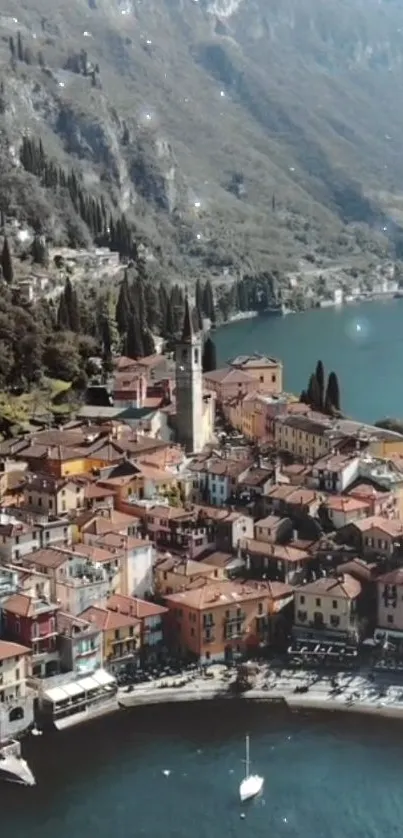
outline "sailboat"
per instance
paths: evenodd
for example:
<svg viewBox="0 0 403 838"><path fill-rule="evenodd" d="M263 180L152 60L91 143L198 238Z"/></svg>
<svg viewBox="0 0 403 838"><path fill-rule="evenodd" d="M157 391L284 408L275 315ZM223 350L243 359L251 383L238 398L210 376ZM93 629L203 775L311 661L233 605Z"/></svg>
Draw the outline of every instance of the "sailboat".
<svg viewBox="0 0 403 838"><path fill-rule="evenodd" d="M262 790L264 782L264 778L257 775L250 774L250 739L248 734L246 737L246 771L244 779L240 783L239 791L241 802L244 802L256 796Z"/></svg>

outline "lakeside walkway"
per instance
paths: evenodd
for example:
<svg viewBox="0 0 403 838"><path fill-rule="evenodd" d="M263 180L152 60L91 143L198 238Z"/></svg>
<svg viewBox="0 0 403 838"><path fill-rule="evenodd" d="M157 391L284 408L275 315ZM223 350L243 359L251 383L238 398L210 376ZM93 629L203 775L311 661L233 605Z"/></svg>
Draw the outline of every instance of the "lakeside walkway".
<svg viewBox="0 0 403 838"><path fill-rule="evenodd" d="M183 681L180 677L165 679L134 687L132 691L119 690L118 697L119 707L126 708L155 704L238 698L280 704L296 710L306 709L356 712L403 718L403 677L397 673L379 673L370 677L368 673L360 674L348 672L341 672L336 675L320 673L304 670L274 670L264 665L260 667L253 688L239 694L231 691L231 685L235 680L235 674L228 678L225 667L217 666L209 668L215 674L211 679L196 675L183 686L174 686L174 684ZM306 690L303 692L295 692L296 688Z"/></svg>

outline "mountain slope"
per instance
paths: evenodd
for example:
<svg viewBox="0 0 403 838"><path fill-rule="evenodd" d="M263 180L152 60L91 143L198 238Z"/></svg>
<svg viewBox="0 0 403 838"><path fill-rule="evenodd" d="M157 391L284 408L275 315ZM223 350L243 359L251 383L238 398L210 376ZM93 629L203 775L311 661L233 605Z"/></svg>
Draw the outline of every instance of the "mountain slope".
<svg viewBox="0 0 403 838"><path fill-rule="evenodd" d="M337 259L356 253L384 255L397 235L403 205L401 186L403 114L399 106L403 53L403 5L395 0L238 0L46 0L21 0L17 11L13 0L3 0L0 18L0 150L3 173L0 189L0 208L33 224L38 220L55 240L89 241L90 233L63 190L46 188L19 163L23 135L42 142L46 159L68 172L74 168L84 193L104 201L109 214L125 213L139 236L150 245L160 269L169 276L221 273L222 269L257 271L295 266L306 255Z"/></svg>

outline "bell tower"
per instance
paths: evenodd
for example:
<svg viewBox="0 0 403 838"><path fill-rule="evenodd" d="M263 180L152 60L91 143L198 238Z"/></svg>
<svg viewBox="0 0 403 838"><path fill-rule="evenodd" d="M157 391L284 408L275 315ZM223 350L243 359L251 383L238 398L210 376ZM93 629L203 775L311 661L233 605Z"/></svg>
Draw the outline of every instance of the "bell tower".
<svg viewBox="0 0 403 838"><path fill-rule="evenodd" d="M190 453L197 453L201 451L204 445L203 397L202 382L202 342L201 335L194 332L188 298L186 298L184 319L182 333L180 340L177 344L175 353L176 373L176 422L177 440Z"/></svg>

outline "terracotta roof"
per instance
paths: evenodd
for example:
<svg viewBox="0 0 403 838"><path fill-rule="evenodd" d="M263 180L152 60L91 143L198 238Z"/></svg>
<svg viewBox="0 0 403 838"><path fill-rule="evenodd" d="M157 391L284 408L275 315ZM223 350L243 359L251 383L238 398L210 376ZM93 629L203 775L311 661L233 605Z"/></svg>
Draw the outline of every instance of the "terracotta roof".
<svg viewBox="0 0 403 838"><path fill-rule="evenodd" d="M217 476L227 476L233 478L238 477L250 467L252 461L248 460L241 461L222 458L224 459L215 459L206 464L205 469L208 473Z"/></svg>
<svg viewBox="0 0 403 838"><path fill-rule="evenodd" d="M324 577L310 583L298 587L296 591L301 594L307 593L322 596L329 596L347 599L355 599L361 592L361 586L360 582L348 573L343 573L338 577Z"/></svg>
<svg viewBox="0 0 403 838"><path fill-rule="evenodd" d="M122 628L140 626L140 620L126 614L126 615L98 606L91 606L86 609L78 616L97 627L101 631L108 631Z"/></svg>
<svg viewBox="0 0 403 838"><path fill-rule="evenodd" d="M305 561L311 558L307 552L291 546L285 545L271 544L266 542L262 542L255 539L244 539L246 540L240 545L251 553L257 555L262 555L270 557L276 560L284 561L294 563L295 562Z"/></svg>
<svg viewBox="0 0 403 838"><path fill-rule="evenodd" d="M269 480L273 477L273 470L269 469L251 468L245 476L240 479L240 485L251 486L260 486L265 484Z"/></svg>
<svg viewBox="0 0 403 838"><path fill-rule="evenodd" d="M184 605L197 610L205 610L225 606L238 606L247 601L260 600L264 598L279 598L291 595L293 590L290 586L281 583L259 582L250 581L243 583L226 580L221 582L206 582L193 589L170 595L165 597L166 603L177 606Z"/></svg>
<svg viewBox="0 0 403 838"><path fill-rule="evenodd" d="M377 582L379 583L391 585L403 585L403 568L397 568L387 573L382 575L377 578Z"/></svg>
<svg viewBox="0 0 403 838"><path fill-rule="evenodd" d="M209 567L213 567L225 569L228 565L237 560L233 554L219 551L216 551L204 557L203 560Z"/></svg>
<svg viewBox="0 0 403 838"><path fill-rule="evenodd" d="M100 546L84 543L75 544L71 549L71 554L75 556L82 556L93 562L106 563L116 560L116 553L110 551Z"/></svg>
<svg viewBox="0 0 403 838"><path fill-rule="evenodd" d="M255 527L258 528L258 527L271 529L276 528L283 522L281 521L288 520L272 514L264 518L260 519L255 522Z"/></svg>
<svg viewBox="0 0 403 838"><path fill-rule="evenodd" d="M208 384L210 382L221 384L227 383L230 384L254 383L255 379L250 375L242 371L243 370L234 369L228 366L224 368L212 371L204 374L202 379Z"/></svg>
<svg viewBox="0 0 403 838"><path fill-rule="evenodd" d="M88 500L93 500L100 499L111 496L115 494L114 490L111 488L102 486L98 483L90 483L85 486L84 493L84 498Z"/></svg>
<svg viewBox="0 0 403 838"><path fill-rule="evenodd" d="M377 529L392 537L403 537L403 527L401 521L388 519L381 516L370 516L370 517L354 522L353 526L357 527L362 532L367 532L372 529Z"/></svg>
<svg viewBox="0 0 403 838"><path fill-rule="evenodd" d="M56 621L57 629L60 634L64 634L70 636L78 635L81 632L97 631L98 629L90 622L72 614L59 611L56 617Z"/></svg>
<svg viewBox="0 0 403 838"><path fill-rule="evenodd" d="M50 569L54 569L59 567L70 559L71 555L68 549L56 548L45 548L43 549L39 549L23 556L23 562L27 565L34 565Z"/></svg>
<svg viewBox="0 0 403 838"><path fill-rule="evenodd" d="M203 560L197 561L190 559L182 559L178 557L170 556L159 560L156 566L159 571L168 572L186 577L212 575L216 569Z"/></svg>
<svg viewBox="0 0 403 838"><path fill-rule="evenodd" d="M339 574L347 573L358 579L359 581L366 582L371 581L378 576L378 567L376 563L366 563L363 559L355 558L340 565L336 569L336 573Z"/></svg>
<svg viewBox="0 0 403 838"><path fill-rule="evenodd" d="M31 649L28 648L16 643L0 640L0 662L14 657L19 657L25 655L31 654Z"/></svg>
<svg viewBox="0 0 403 838"><path fill-rule="evenodd" d="M292 485L277 484L272 487L265 493L265 497L278 500L282 500L286 501L288 497L294 493L296 489L296 487Z"/></svg>
<svg viewBox="0 0 403 838"><path fill-rule="evenodd" d="M140 620L155 616L161 616L166 613L168 609L160 605L137 598L118 594L113 594L108 600L106 605L108 609L122 614L129 615Z"/></svg>
<svg viewBox="0 0 403 838"><path fill-rule="evenodd" d="M105 532L101 538L97 539L97 544L104 549L109 549L120 552L122 551L139 549L143 547L152 545L152 542L146 539L137 538L134 536L127 536L113 532Z"/></svg>
<svg viewBox="0 0 403 838"><path fill-rule="evenodd" d="M286 504L291 504L295 506L302 506L309 505L313 503L319 499L318 495L315 491L304 488L297 487L293 487L293 491L287 495L286 500Z"/></svg>
<svg viewBox="0 0 403 838"><path fill-rule="evenodd" d="M326 499L325 504L326 507L334 511L346 512L351 512L369 509L370 507L369 503L353 497L349 496L335 495L337 496L330 496Z"/></svg>
<svg viewBox="0 0 403 838"><path fill-rule="evenodd" d="M313 466L313 470L328 470L336 473L341 471L355 460L359 458L357 452L350 454L344 454L339 453L333 454L323 457L315 462Z"/></svg>
<svg viewBox="0 0 403 838"><path fill-rule="evenodd" d="M40 605L44 610L47 606L49 611L55 612L58 608L58 604L47 602L22 594L17 593L11 596L4 601L2 605L4 611L9 612L21 617L34 617L38 612L37 606Z"/></svg>

